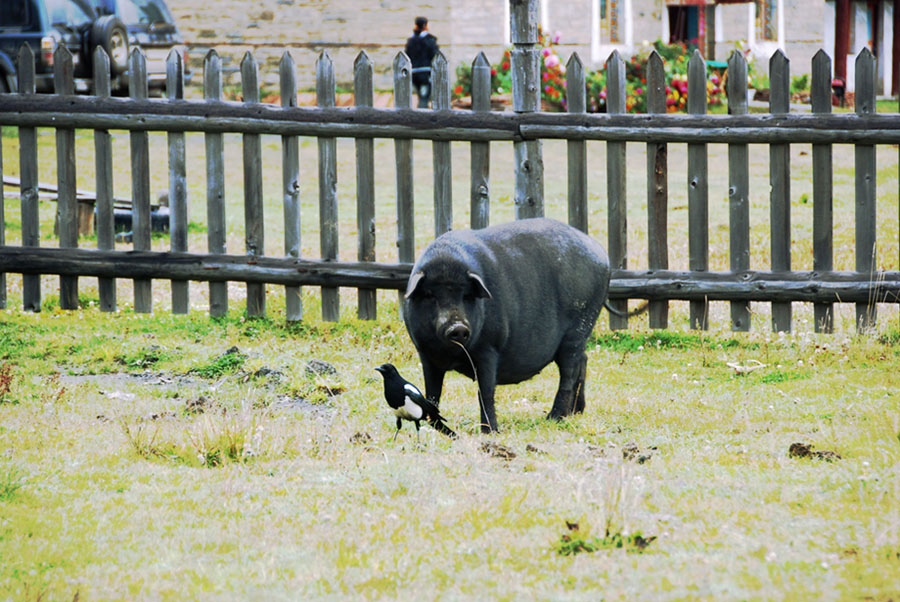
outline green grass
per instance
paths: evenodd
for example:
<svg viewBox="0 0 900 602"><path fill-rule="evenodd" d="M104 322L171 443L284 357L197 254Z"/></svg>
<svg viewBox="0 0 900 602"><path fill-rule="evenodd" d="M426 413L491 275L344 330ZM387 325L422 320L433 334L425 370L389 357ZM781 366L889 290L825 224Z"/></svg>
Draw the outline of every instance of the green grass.
<svg viewBox="0 0 900 602"><path fill-rule="evenodd" d="M529 382L497 389L499 435L479 435L474 384L459 375L448 375L441 409L461 438L452 442L423 425L419 444L409 424L393 442L394 425L375 366L390 360L412 381L421 384L419 362L396 312L396 293L379 299L379 321L285 324L281 306L272 302L269 319L247 321L236 308L224 319L211 320L198 310L184 316L101 313L94 305L75 312L0 312L0 353L17 403L0 403L0 599L360 598L567 599L847 599L895 597L900 556L900 327L889 317L878 336L709 332L686 331L686 311L676 306L671 331L648 331L640 320L628 333L597 328L588 351L587 411L558 424L544 419L555 391L556 371L552 366ZM832 462L788 457L788 447L798 441L842 456ZM339 373L325 381L304 370L313 357L332 363ZM766 364L750 374L737 375L728 362ZM304 292L304 306L316 313L317 291ZM516 456L497 456L485 442L503 446Z"/></svg>

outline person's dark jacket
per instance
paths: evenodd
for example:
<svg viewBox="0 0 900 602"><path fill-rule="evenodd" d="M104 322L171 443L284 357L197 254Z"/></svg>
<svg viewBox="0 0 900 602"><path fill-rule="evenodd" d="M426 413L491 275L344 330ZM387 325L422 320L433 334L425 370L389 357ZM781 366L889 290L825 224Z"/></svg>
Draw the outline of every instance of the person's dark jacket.
<svg viewBox="0 0 900 602"><path fill-rule="evenodd" d="M437 38L428 32L417 32L407 40L405 51L410 59L412 66L414 70L412 80L414 85L423 85L430 83L430 71L426 70L416 71L416 68L431 67L432 61L438 50Z"/></svg>

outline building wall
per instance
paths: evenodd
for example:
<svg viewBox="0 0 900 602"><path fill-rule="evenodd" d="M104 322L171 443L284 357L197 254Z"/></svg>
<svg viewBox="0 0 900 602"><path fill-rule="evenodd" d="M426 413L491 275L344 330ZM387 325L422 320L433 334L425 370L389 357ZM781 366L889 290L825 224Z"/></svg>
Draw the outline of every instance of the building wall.
<svg viewBox="0 0 900 602"><path fill-rule="evenodd" d="M491 63L497 62L508 44L508 0L464 0L413 2L406 0L344 0L337 2L323 0L220 0L215 3L198 3L193 0L167 0L189 47L191 66L199 72L205 53L213 47L221 54L226 71L226 83L239 81L235 75L244 52L251 51L260 63L260 80L271 87L278 82L277 65L285 49L290 51L298 67L300 88L314 87L315 63L320 52L327 51L334 62L338 87L352 89L352 65L360 50L366 50L375 65L376 88L391 89L391 64L409 36L415 15L426 15L453 72L461 62L471 63L478 52L483 50ZM791 61L792 74L808 73L812 56L823 46L832 55L834 46L827 48L829 27L833 27L833 0L783 0L783 49ZM561 33L559 52L564 61L576 50L589 67L600 68L614 47L608 44L592 47L592 0L546 0L547 15L542 16L550 31ZM622 36L632 43L616 47L626 56L641 49L642 45L667 36L668 15L665 0L619 0L631 9L621 25ZM745 46L756 35L749 4L725 4L715 7L715 58L724 61L739 42ZM759 70L767 73L769 56L779 44L750 44Z"/></svg>

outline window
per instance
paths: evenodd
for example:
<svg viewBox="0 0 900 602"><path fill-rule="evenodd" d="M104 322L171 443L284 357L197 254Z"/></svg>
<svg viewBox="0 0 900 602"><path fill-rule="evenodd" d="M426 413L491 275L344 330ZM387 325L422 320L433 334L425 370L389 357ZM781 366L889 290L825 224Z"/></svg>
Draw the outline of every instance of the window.
<svg viewBox="0 0 900 602"><path fill-rule="evenodd" d="M51 24L64 24L69 27L76 29L93 21L93 17L87 12L83 6L71 0L54 0L46 2Z"/></svg>
<svg viewBox="0 0 900 602"><path fill-rule="evenodd" d="M603 43L617 43L621 42L620 29L620 6L621 0L597 0L599 3L600 38Z"/></svg>
<svg viewBox="0 0 900 602"><path fill-rule="evenodd" d="M31 3L27 0L2 0L0 3L0 27L9 28L23 28L31 24L30 13Z"/></svg>
<svg viewBox="0 0 900 602"><path fill-rule="evenodd" d="M756 8L756 34L757 40L764 41L778 41L777 13L777 4L778 0L758 0Z"/></svg>

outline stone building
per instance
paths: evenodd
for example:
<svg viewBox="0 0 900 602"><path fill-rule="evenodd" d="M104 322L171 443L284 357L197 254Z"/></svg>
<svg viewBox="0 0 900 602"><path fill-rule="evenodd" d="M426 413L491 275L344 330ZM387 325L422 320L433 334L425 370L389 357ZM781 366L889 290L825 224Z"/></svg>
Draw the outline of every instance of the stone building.
<svg viewBox="0 0 900 602"><path fill-rule="evenodd" d="M297 64L301 88L314 86L315 61L320 52L327 51L334 61L338 86L352 90L352 63L360 50L366 50L376 67L376 88L391 88L390 66L397 53L402 50L417 15L426 15L452 70L461 62L471 62L478 51L484 51L491 63L498 61L509 39L509 0L456 0L440 3L417 3L406 0L343 0L339 3L320 0L220 0L215 3L197 3L190 0L167 0L189 47L191 64L197 68L210 47L220 52L227 70L236 71L242 54L250 50L260 62L261 81L272 86L277 82L277 63L284 51L289 49ZM867 45L878 57L879 92L885 93L897 79L891 55L896 57L893 0L656 0L539 0L544 31L561 33L560 51L565 59L574 50L595 69L601 66L614 48L627 56L656 39L695 41L707 59L724 61L737 45L749 50L764 73L771 54L780 47L789 58L793 74L809 73L811 57L822 47L835 58L838 3L849 2L847 79L852 90L854 58Z"/></svg>

